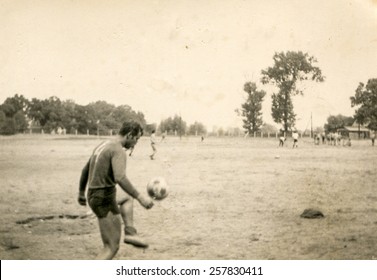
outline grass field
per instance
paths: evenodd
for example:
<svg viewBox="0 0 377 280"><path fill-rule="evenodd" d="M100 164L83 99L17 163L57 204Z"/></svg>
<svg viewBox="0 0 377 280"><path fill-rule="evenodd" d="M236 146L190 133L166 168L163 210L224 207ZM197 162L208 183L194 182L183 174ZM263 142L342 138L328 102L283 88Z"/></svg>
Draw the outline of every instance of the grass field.
<svg viewBox="0 0 377 280"><path fill-rule="evenodd" d="M151 245L145 250L122 244L116 258L121 259L174 260L217 259L281 259L286 260L315 259L377 259L377 186L376 181L377 147L372 147L370 141L353 141L351 147L319 145L315 146L310 139L299 139L299 149L291 149L292 140L288 139L285 147L279 149L277 139L207 138L201 143L199 138L168 138L157 146L158 150L156 160L151 161L148 156L151 150L147 137L141 139L128 163L127 175L138 189L145 192L145 184L153 176L164 176L170 185L170 194L164 201L156 202L154 208L147 211L135 202L135 220L138 231ZM0 208L1 212L0 259L66 260L92 259L102 246L96 218L92 215L89 207L81 207L76 203L80 171L90 156L92 149L103 139L79 137L32 136L0 137ZM326 216L321 219L304 219L299 216L307 208L319 209Z"/></svg>

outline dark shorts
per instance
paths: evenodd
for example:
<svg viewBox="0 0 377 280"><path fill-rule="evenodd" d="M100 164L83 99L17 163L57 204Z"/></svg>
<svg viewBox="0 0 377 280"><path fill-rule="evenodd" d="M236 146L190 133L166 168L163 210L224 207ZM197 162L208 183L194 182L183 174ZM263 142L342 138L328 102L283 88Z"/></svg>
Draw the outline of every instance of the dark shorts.
<svg viewBox="0 0 377 280"><path fill-rule="evenodd" d="M98 218L102 218L106 217L109 212L111 212L115 215L116 214L121 214L116 200L116 187L104 187L106 188L93 189L89 189L88 194L88 199L89 205L92 210Z"/></svg>

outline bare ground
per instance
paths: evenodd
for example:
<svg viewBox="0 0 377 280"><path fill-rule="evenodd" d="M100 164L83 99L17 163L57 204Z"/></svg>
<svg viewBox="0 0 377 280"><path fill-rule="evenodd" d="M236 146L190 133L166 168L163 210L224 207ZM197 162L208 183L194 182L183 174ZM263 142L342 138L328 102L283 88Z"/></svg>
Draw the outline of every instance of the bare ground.
<svg viewBox="0 0 377 280"><path fill-rule="evenodd" d="M315 146L310 139L300 139L298 149L291 149L292 142L289 138L285 147L279 149L277 139L207 138L201 143L199 138L168 138L158 145L157 160L151 161L148 156L151 150L147 137L141 139L128 163L127 173L132 182L143 192L148 180L154 176L165 176L170 186L170 194L164 201L156 202L154 208L147 211L135 202L135 216L137 231L150 243L150 247L145 250L122 244L116 259L177 260L260 259L265 260L370 259L377 259L377 190L376 181L377 147L372 147L370 141L354 141L351 147L321 145ZM102 140L92 137L17 136L0 138L0 222L0 259L67 260L92 259L102 246L96 219L88 207L79 206L76 200L80 173L92 150ZM307 208L319 209L326 216L321 219L304 219L299 216Z"/></svg>

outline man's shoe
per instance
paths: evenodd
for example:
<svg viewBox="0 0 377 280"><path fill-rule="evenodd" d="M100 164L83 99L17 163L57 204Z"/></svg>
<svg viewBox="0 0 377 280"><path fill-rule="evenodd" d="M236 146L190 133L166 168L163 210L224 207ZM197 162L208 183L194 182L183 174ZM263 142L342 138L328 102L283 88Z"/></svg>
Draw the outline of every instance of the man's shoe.
<svg viewBox="0 0 377 280"><path fill-rule="evenodd" d="M132 235L126 234L124 238L124 243L130 244L135 246L138 247L146 248L150 245L145 242L139 237L136 235Z"/></svg>

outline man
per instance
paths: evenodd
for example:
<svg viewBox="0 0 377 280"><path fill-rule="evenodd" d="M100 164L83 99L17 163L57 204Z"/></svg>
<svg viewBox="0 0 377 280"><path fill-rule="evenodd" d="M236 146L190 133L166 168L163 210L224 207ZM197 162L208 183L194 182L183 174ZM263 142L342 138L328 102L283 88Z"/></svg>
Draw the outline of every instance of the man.
<svg viewBox="0 0 377 280"><path fill-rule="evenodd" d="M319 133L315 133L314 136L314 143L315 145L319 145L320 143L321 137Z"/></svg>
<svg viewBox="0 0 377 280"><path fill-rule="evenodd" d="M299 135L297 131L293 131L292 135L293 139L293 148L298 147L298 141Z"/></svg>
<svg viewBox="0 0 377 280"><path fill-rule="evenodd" d="M133 212L133 202L134 198L125 192L120 195L121 199L117 199L117 203L120 209L120 213L124 224L124 232L125 234L124 239L124 243L126 243L139 247L147 248L149 245L138 236L136 228L134 227ZM86 186L87 179L89 174L89 165L86 165L82 172L81 178L80 180L84 181L80 185ZM134 148L130 148L131 152L129 155L130 157ZM124 148L125 152L129 150ZM86 202L82 205L86 205Z"/></svg>
<svg viewBox="0 0 377 280"><path fill-rule="evenodd" d="M374 130L371 135L372 146L374 146L375 140L375 136L376 138Z"/></svg>
<svg viewBox="0 0 377 280"><path fill-rule="evenodd" d="M322 140L322 144L325 144L326 137L326 133L324 132L322 132L321 135Z"/></svg>
<svg viewBox="0 0 377 280"><path fill-rule="evenodd" d="M155 148L156 142L155 130L153 129L151 134L150 139L152 150L152 154L150 155L150 159L153 160L154 160L154 157L157 151L156 146Z"/></svg>
<svg viewBox="0 0 377 280"><path fill-rule="evenodd" d="M123 123L117 139L112 141L105 141L95 148L90 159L83 169L80 180L78 201L80 205L86 205L85 189L87 184L89 185L88 194L88 203L98 219L101 236L104 246L100 253L97 255L96 259L112 259L116 254L119 248L121 233L121 222L120 211L116 199L116 184L118 184L124 191L137 200L144 208L149 209L153 207L153 203L151 199L139 193L125 175L127 157L126 153L123 149L129 149L135 146L138 140L144 132L139 123L132 121ZM122 206L126 201L121 202Z"/></svg>
<svg viewBox="0 0 377 280"><path fill-rule="evenodd" d="M284 136L281 136L279 139L279 148L280 146L283 147L284 145L284 141L285 143L286 139Z"/></svg>

